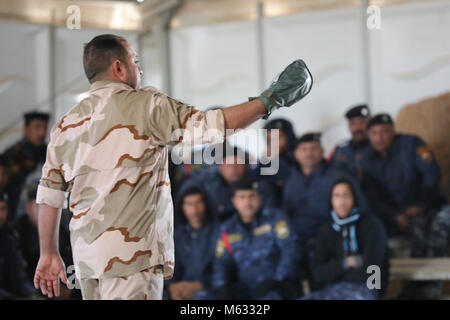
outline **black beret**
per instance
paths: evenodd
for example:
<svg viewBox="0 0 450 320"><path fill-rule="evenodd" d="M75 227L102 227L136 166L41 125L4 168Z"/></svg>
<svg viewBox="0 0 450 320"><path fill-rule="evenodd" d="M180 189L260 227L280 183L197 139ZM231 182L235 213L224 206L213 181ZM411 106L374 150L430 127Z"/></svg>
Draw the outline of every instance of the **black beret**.
<svg viewBox="0 0 450 320"><path fill-rule="evenodd" d="M296 142L296 146L297 146L302 143L307 142L319 142L320 144L321 134L320 132L310 132L303 135L299 138L298 138Z"/></svg>
<svg viewBox="0 0 450 320"><path fill-rule="evenodd" d="M345 113L345 117L350 120L351 118L358 117L367 117L371 114L367 105L363 104L364 105L358 105L351 108Z"/></svg>
<svg viewBox="0 0 450 320"><path fill-rule="evenodd" d="M390 115L386 113L382 113L376 115L369 120L367 127L369 129L371 126L379 124L393 124L393 121Z"/></svg>
<svg viewBox="0 0 450 320"><path fill-rule="evenodd" d="M231 186L233 193L234 193L239 190L254 190L259 192L260 190L260 182L257 178L253 177L245 177L231 184Z"/></svg>
<svg viewBox="0 0 450 320"><path fill-rule="evenodd" d="M222 159L225 164L225 158L232 156L238 157L238 163L240 163L240 161L244 161L246 165L247 164L248 164L250 160L250 156L248 152L237 146L233 146L227 143L227 142L223 144L223 152Z"/></svg>
<svg viewBox="0 0 450 320"><path fill-rule="evenodd" d="M33 111L31 112L25 113L24 116L25 123L27 124L33 120L38 119L38 120L42 120L48 122L50 117L51 116L47 113Z"/></svg>

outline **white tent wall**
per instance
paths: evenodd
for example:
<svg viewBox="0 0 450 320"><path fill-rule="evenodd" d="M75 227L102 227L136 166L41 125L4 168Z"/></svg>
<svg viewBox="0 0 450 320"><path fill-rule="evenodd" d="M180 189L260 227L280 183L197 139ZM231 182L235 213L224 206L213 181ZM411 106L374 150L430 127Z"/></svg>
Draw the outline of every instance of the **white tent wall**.
<svg viewBox="0 0 450 320"><path fill-rule="evenodd" d="M264 71L258 70L257 21L235 22L182 28L171 31L172 95L202 108L218 105L229 105L245 101L248 96L259 94L259 75L265 73L264 83L268 85L278 72L291 61L298 58L304 59L313 74L315 82L311 93L297 105L291 108L277 111L271 118L284 117L293 121L298 135L311 130L323 131L323 143L327 155L335 144L349 137L343 113L352 105L369 101L373 112L388 112L395 116L401 107L409 103L448 91L450 80L450 43L449 39L450 21L450 1L429 3L409 4L381 7L381 29L367 30L369 54L368 66L364 65L365 51L363 36L365 22L359 8L302 13L272 18L263 18ZM265 121L259 121L251 127L256 128L262 127ZM371 73L366 74L366 66ZM366 92L366 85L370 91Z"/></svg>
<svg viewBox="0 0 450 320"><path fill-rule="evenodd" d="M50 27L46 26L0 20L0 39L3 44L0 49L2 59L0 71L0 80L4 79L0 84L0 130L2 134L0 138L0 150L3 150L21 138L23 125L22 116L24 112L35 110L51 112L51 71L50 60L51 54ZM54 62L55 78L55 115L51 120L51 126L66 112L82 98L82 93L88 90L89 84L84 74L82 60L83 44L86 43L96 35L104 33L113 33L126 37L137 49L137 33L129 31L117 31L83 28L79 30L73 30L57 27L54 34L55 58Z"/></svg>
<svg viewBox="0 0 450 320"><path fill-rule="evenodd" d="M36 102L38 86L36 86L38 73L34 72L40 67L33 55L39 43L35 40L39 38L40 27L35 25L22 24L22 23L0 21L0 39L3 43L0 47L0 54L2 58L0 72L0 127L2 129L11 124L12 128L0 136L0 150L12 143L21 135L21 126L15 126L15 121L21 118L22 114L32 105Z"/></svg>
<svg viewBox="0 0 450 320"><path fill-rule="evenodd" d="M450 0L441 3L408 5L383 8L381 29L376 32L371 32L370 42L372 62L372 93L375 111L388 111L395 115L398 113L399 109L409 103L414 103L424 99L450 91Z"/></svg>

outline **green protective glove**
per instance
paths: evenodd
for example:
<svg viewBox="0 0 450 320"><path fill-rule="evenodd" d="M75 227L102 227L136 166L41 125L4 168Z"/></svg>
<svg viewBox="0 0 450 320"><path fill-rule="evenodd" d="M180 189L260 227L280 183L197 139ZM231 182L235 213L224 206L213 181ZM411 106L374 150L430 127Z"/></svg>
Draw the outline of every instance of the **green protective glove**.
<svg viewBox="0 0 450 320"><path fill-rule="evenodd" d="M267 108L268 112L264 119L267 119L273 111L282 107L290 107L308 94L312 88L313 80L312 76L303 60L300 59L293 62L285 68L283 72L271 83L270 87L257 97L250 97L249 101L260 98Z"/></svg>

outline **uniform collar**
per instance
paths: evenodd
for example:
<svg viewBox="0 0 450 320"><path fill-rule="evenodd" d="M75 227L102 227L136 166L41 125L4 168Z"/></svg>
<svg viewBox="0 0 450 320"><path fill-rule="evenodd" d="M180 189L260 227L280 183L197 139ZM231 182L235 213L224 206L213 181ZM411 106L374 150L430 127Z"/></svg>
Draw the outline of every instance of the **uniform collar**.
<svg viewBox="0 0 450 320"><path fill-rule="evenodd" d="M263 214L263 212L262 214L264 208L263 205L255 215L254 219L251 222L247 224L242 221L237 211L236 213L235 213L238 219L238 220L242 226L246 226L247 225L251 226L251 228L253 228L260 223L261 218Z"/></svg>
<svg viewBox="0 0 450 320"><path fill-rule="evenodd" d="M358 143L357 143L353 140L354 139L350 140L350 146L355 149L359 149L367 146L369 143L368 139L367 138L362 141Z"/></svg>
<svg viewBox="0 0 450 320"><path fill-rule="evenodd" d="M304 177L310 177L319 174L323 175L325 172L327 168L327 163L325 159L322 159L318 167L313 170L308 176L304 175L304 174L300 165L297 162L297 168L299 173Z"/></svg>
<svg viewBox="0 0 450 320"><path fill-rule="evenodd" d="M118 88L131 90L135 89L130 86L122 82L111 80L101 80L94 82L90 87L89 92L91 92L102 89L107 88L113 88L111 87Z"/></svg>

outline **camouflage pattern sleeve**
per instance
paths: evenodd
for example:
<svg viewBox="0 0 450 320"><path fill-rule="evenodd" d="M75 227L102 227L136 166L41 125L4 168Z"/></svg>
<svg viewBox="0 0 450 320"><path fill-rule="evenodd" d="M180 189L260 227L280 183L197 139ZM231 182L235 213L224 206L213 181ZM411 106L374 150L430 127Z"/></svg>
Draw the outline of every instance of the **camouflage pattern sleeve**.
<svg viewBox="0 0 450 320"><path fill-rule="evenodd" d="M41 204L46 204L55 208L67 208L67 198L73 184L66 182L63 175L62 164L61 165L56 162L56 159L54 147L52 143L52 138L55 133L56 124L51 133L51 140L47 148L47 152L46 161L42 169L42 176L38 188L36 199L36 203Z"/></svg>
<svg viewBox="0 0 450 320"><path fill-rule="evenodd" d="M200 111L194 107L177 100L157 91L154 88L148 87L140 90L149 91L153 93L148 101L148 121L150 134L157 143L164 145L174 145L181 142L188 145L212 143L220 143L224 141L225 131L225 126L223 112L221 109L205 111Z"/></svg>

